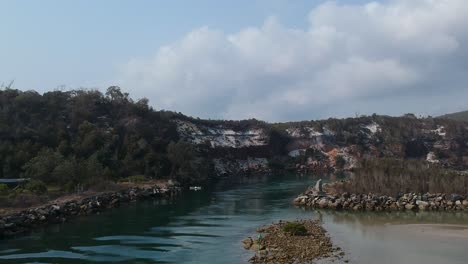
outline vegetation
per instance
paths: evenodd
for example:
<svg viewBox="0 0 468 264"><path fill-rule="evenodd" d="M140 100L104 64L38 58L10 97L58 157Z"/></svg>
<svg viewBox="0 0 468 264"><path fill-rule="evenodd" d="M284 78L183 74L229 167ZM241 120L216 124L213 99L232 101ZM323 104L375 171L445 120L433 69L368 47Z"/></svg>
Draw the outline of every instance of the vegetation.
<svg viewBox="0 0 468 264"><path fill-rule="evenodd" d="M5 184L0 184L0 195L4 195L8 193L9 189L7 185Z"/></svg>
<svg viewBox="0 0 468 264"><path fill-rule="evenodd" d="M467 121L468 123L468 111L461 111L463 112L458 112L444 115L440 116L440 118L451 119L459 121Z"/></svg>
<svg viewBox="0 0 468 264"><path fill-rule="evenodd" d="M302 236L307 235L307 230L303 223L299 222L288 222L282 227L283 231L295 236Z"/></svg>
<svg viewBox="0 0 468 264"><path fill-rule="evenodd" d="M414 192L421 193L447 193L468 194L468 173L445 169L439 165L416 160L384 159L372 159L370 160L365 160L360 168L356 170L351 180L339 187L344 191L354 193L373 193L396 196L400 193Z"/></svg>
<svg viewBox="0 0 468 264"><path fill-rule="evenodd" d="M43 192L45 188L40 184L61 186L65 190L85 189L99 182L114 181L133 175L141 175L145 177L158 179L171 177L187 182L200 179L199 175L192 174L197 160L202 159L197 152L180 147L169 147L170 143L179 141L175 125L170 119L177 118L188 118L179 114L166 111L155 111L149 106L147 98L135 101L117 87L108 87L105 95L95 90L54 91L41 94L34 91L23 91L7 88L0 91L0 178L30 178L34 180L30 185L34 193ZM192 179L192 175L198 178Z"/></svg>
<svg viewBox="0 0 468 264"><path fill-rule="evenodd" d="M296 163L305 164L309 158L327 163L328 158L323 152L310 147L312 142L292 141L285 128L296 127L309 134L311 128L323 134L323 143L329 147L327 151L345 146L352 146L354 153L365 156L425 159L429 150L425 143L440 142L440 147L431 149L436 158L443 158L447 167L465 169L468 165L467 137L466 123L452 120L435 118L416 119L413 115L394 117L372 115L353 118L271 124L253 119L240 121L212 120L202 120L167 111L156 111L149 106L146 98L135 101L115 86L109 87L105 94L95 90L54 91L41 94L34 91L18 91L8 86L0 90L0 178L31 178L30 184L19 189L34 194L43 194L54 185L64 192L80 191L90 188L106 189L113 182L124 180L135 182L151 179L174 179L183 184L192 184L206 180L212 174L213 166L211 160L219 155L235 159L250 156L268 157L272 169L279 171L295 167ZM211 127L220 126L237 131L254 128L263 128L268 138L268 146L250 147L246 149L213 150L206 146L195 146L179 139L174 119L184 120ZM375 168L370 164L362 169L353 188L358 189L370 176L386 182L377 190L392 192L410 184L416 186L421 190L433 190L436 183L443 185L440 190L448 190L448 184L434 176L426 176L441 172L437 169L423 177L418 175L410 169L407 174L391 172L383 168L383 173L372 176L364 168ZM305 154L291 160L287 155L292 144L298 144L296 148L306 148ZM447 172L443 179L457 180L456 188L466 187L466 180ZM391 181L384 175L401 175L401 186L386 184ZM335 166L340 169L346 166L346 158L338 154ZM381 129L372 132L362 124L378 124ZM444 137L431 130L444 126ZM432 184L422 185L423 181L428 179Z"/></svg>
<svg viewBox="0 0 468 264"><path fill-rule="evenodd" d="M148 180L146 176L142 175L132 175L134 176L130 176L125 179L125 181L133 183L139 183L146 182Z"/></svg>
<svg viewBox="0 0 468 264"><path fill-rule="evenodd" d="M24 187L24 188L32 193L37 194L43 194L47 192L47 188L45 184L42 181L38 180L30 180Z"/></svg>

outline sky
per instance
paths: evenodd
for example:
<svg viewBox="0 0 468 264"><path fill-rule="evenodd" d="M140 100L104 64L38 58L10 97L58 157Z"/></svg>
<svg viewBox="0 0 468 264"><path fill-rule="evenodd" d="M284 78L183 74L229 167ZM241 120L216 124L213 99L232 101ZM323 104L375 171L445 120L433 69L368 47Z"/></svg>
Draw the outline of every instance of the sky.
<svg viewBox="0 0 468 264"><path fill-rule="evenodd" d="M358 0L327 1L319 0L242 0L230 1L208 0L187 1L177 0L165 1L73 0L0 0L0 84L14 80L14 88L41 92L82 88L105 90L109 86L118 85L134 99L146 97L154 108L178 111L191 116L216 119L238 119L255 118L273 122L318 119L332 117L346 117L372 113L398 115L411 112L420 115L436 115L468 109L468 0L392 0L380 1Z"/></svg>

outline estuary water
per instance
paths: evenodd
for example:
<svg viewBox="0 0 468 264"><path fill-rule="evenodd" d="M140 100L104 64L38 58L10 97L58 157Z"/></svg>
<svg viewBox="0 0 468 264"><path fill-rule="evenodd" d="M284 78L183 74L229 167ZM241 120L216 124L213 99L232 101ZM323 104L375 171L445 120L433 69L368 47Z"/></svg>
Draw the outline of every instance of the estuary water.
<svg viewBox="0 0 468 264"><path fill-rule="evenodd" d="M98 215L81 217L60 225L54 225L26 236L0 241L0 263L184 263L246 263L253 253L242 249L241 239L254 235L257 227L280 220L309 219L321 219L333 242L347 253L343 259L353 263L467 264L468 260L468 213L355 213L305 210L292 205L291 200L318 179L313 176L266 176L223 181L216 185L198 192L186 192L174 200L144 201L105 211Z"/></svg>

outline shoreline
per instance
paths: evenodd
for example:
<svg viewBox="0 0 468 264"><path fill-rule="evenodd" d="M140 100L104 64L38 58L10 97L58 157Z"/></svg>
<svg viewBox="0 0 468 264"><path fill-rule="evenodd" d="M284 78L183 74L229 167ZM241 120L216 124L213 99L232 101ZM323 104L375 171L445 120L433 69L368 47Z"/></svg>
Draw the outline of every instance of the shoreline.
<svg viewBox="0 0 468 264"><path fill-rule="evenodd" d="M468 196L455 194L433 193L405 193L395 197L384 195L380 195L372 193L365 194L344 192L328 191L326 190L333 190L333 182L332 184L324 185L322 190L321 185L308 189L296 197L293 201L294 205L320 209L340 210L349 211L370 211L381 212L404 211L439 211L462 212L468 213Z"/></svg>
<svg viewBox="0 0 468 264"><path fill-rule="evenodd" d="M118 207L122 204L129 203L134 201L158 198L170 198L175 196L181 191L181 187L169 186L165 184L148 182L143 184L132 184L127 187L123 184L122 189L115 191L81 195L71 195L65 196L35 207L24 209L12 209L14 212L6 214L0 216L0 239L4 239L26 234L38 228L53 224L62 223L79 216L92 215L108 209Z"/></svg>

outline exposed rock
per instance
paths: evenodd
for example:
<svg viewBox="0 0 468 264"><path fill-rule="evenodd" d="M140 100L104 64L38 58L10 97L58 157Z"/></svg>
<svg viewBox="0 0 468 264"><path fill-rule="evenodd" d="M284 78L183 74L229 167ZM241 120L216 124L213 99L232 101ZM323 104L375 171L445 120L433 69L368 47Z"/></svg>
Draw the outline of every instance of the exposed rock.
<svg viewBox="0 0 468 264"><path fill-rule="evenodd" d="M452 194L451 197L451 201L454 202L459 201L464 199L464 197L460 195L456 194Z"/></svg>
<svg viewBox="0 0 468 264"><path fill-rule="evenodd" d="M325 231L317 221L308 220L306 221L296 221L295 223L303 224L307 232L305 235L293 235L289 232L284 231L283 228L289 222L281 222L261 228L257 230L265 235L262 239L253 241L250 237L242 241L244 248L257 252L249 261L251 263L311 263L316 260L321 258L333 256L336 258L342 258L344 255L339 248L333 248L330 240ZM245 245L250 245L251 239L253 243L250 247Z"/></svg>
<svg viewBox="0 0 468 264"><path fill-rule="evenodd" d="M245 250L246 248L247 250L251 248L254 242L252 238L251 237L247 237L249 238L243 240L242 242Z"/></svg>
<svg viewBox="0 0 468 264"><path fill-rule="evenodd" d="M294 204L299 205L305 205L308 198L308 196L300 196L296 198L295 197Z"/></svg>
<svg viewBox="0 0 468 264"><path fill-rule="evenodd" d="M322 183L322 179L319 179L316 183L314 189L317 193L321 194L323 191Z"/></svg>
<svg viewBox="0 0 468 264"><path fill-rule="evenodd" d="M455 194L450 195L425 193L425 194L408 193L402 194L397 197L385 196L380 196L373 194L355 194L343 193L335 195L318 194L313 187L304 193L298 196L294 201L295 205L324 209L340 210L367 211L402 211L406 210L411 211L450 211L455 210L468 212L468 201L464 196Z"/></svg>
<svg viewBox="0 0 468 264"><path fill-rule="evenodd" d="M419 210L423 210L424 211L428 209L429 205L429 203L424 201L418 201L420 200L416 201L417 207L418 205Z"/></svg>
<svg viewBox="0 0 468 264"><path fill-rule="evenodd" d="M243 174L241 175L256 174L265 174L270 172L270 169L268 165L268 160L265 158L258 158L236 159L220 159L218 158L213 160L215 173L220 176L227 175L236 175Z"/></svg>
<svg viewBox="0 0 468 264"><path fill-rule="evenodd" d="M243 148L255 146L262 146L267 144L267 137L263 128L250 128L245 130L235 131L229 128L221 126L215 127L211 127L199 124L194 124L193 122L180 120L176 120L177 128L178 133L184 138L195 144L209 144L211 148L220 148L224 147L235 148Z"/></svg>
<svg viewBox="0 0 468 264"><path fill-rule="evenodd" d="M319 202L319 207L323 209L323 208L327 208L329 202L326 198L322 198Z"/></svg>

